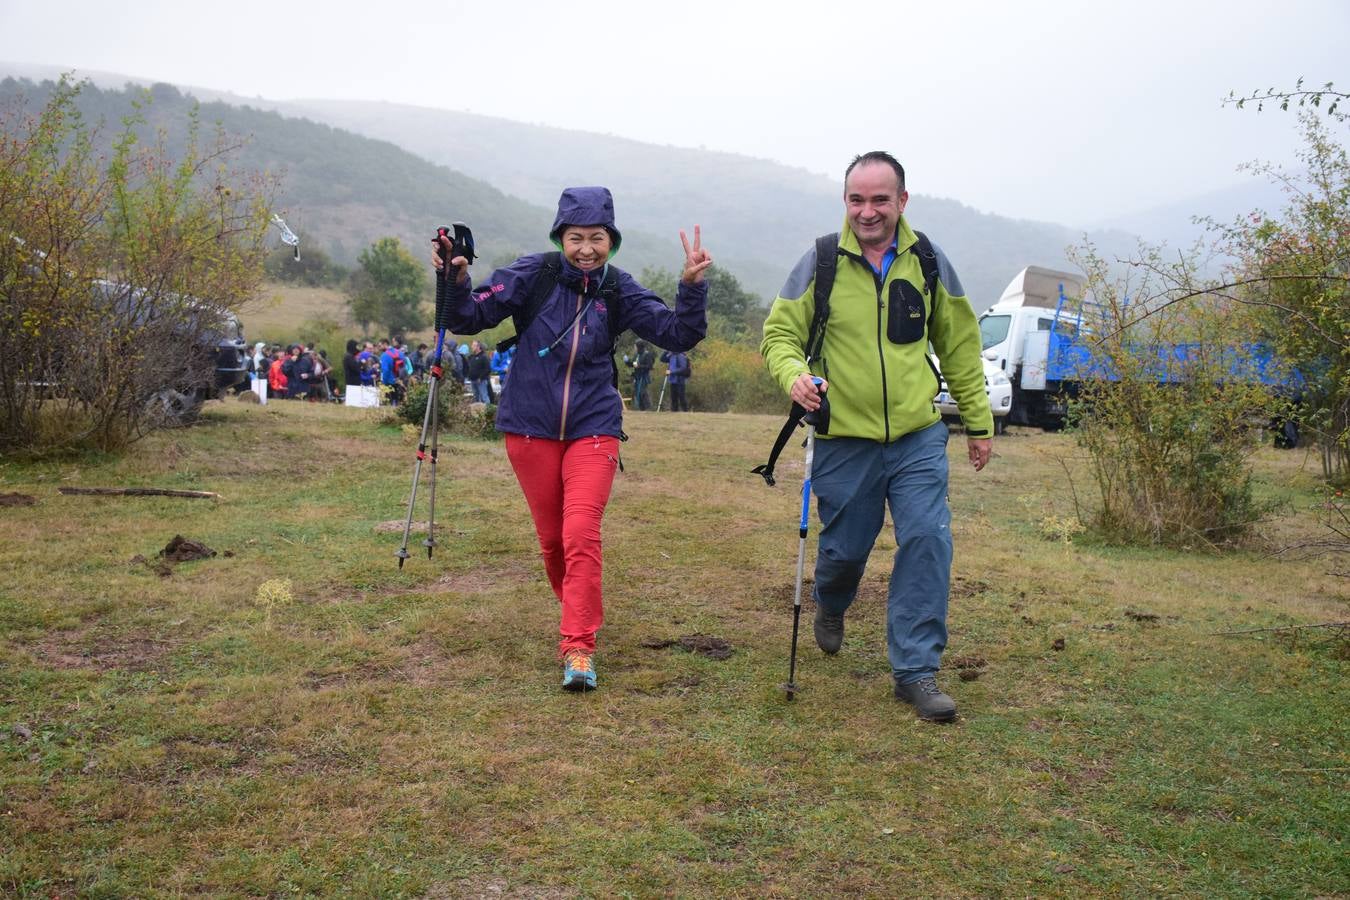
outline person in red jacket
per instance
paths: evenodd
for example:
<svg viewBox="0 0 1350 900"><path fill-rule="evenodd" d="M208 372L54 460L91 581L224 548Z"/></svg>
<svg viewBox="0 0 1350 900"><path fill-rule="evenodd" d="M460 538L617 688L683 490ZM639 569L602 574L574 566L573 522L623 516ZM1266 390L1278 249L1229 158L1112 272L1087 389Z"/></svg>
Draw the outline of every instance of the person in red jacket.
<svg viewBox="0 0 1350 900"><path fill-rule="evenodd" d="M275 397L286 397L288 388L288 380L283 370L287 357L281 348L274 346L272 350L272 361L268 369L268 376L269 393Z"/></svg>

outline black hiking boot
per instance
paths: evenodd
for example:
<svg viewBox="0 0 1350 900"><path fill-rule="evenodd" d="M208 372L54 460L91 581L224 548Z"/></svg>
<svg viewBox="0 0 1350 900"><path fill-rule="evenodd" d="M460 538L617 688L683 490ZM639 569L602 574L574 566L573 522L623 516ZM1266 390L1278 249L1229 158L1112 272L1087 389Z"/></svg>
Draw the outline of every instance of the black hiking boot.
<svg viewBox="0 0 1350 900"><path fill-rule="evenodd" d="M819 648L827 654L833 655L838 653L842 644L844 633L844 614L833 615L825 612L822 605L817 601L814 622L814 635Z"/></svg>
<svg viewBox="0 0 1350 900"><path fill-rule="evenodd" d="M914 706L918 717L926 721L945 722L953 720L956 716L956 705L953 699L939 689L934 676L927 675L914 682L907 684L895 683L894 693L897 698Z"/></svg>

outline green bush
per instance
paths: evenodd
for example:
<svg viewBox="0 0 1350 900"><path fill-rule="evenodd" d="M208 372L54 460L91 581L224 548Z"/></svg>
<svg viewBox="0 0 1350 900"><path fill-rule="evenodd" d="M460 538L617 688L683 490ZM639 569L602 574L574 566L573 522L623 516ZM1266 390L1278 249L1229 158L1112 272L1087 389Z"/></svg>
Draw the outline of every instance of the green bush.
<svg viewBox="0 0 1350 900"><path fill-rule="evenodd" d="M439 421L444 432L474 439L489 440L500 440L501 434L495 428L496 405L479 406L471 402L453 382L448 381L443 383L438 395ZM420 427L424 422L431 383L425 382L413 386L402 405L397 408L397 417Z"/></svg>
<svg viewBox="0 0 1350 900"><path fill-rule="evenodd" d="M765 369L762 357L753 346L713 339L703 341L691 357L693 373L687 388L691 409L704 412L781 413L787 408L786 396Z"/></svg>
<svg viewBox="0 0 1350 900"><path fill-rule="evenodd" d="M1239 311L1222 304L1207 306L1199 302L1163 305L1141 318L1130 296L1149 296L1149 281L1131 285L1112 280L1108 265L1089 251L1081 259L1095 302L1090 311L1094 362L1114 375L1112 381L1096 377L1091 369L1082 373L1083 389L1069 411L1077 443L1084 449L1101 501L1093 525L1106 539L1133 544L1210 548L1246 539L1273 506L1256 500L1249 463L1279 403L1263 383L1232 377L1227 364L1251 331L1242 327Z"/></svg>
<svg viewBox="0 0 1350 900"><path fill-rule="evenodd" d="M430 392L430 383L426 382L415 385L408 392L404 401L397 409L397 416L409 423L419 426L423 424ZM448 422L452 391L443 390L438 393L439 421Z"/></svg>

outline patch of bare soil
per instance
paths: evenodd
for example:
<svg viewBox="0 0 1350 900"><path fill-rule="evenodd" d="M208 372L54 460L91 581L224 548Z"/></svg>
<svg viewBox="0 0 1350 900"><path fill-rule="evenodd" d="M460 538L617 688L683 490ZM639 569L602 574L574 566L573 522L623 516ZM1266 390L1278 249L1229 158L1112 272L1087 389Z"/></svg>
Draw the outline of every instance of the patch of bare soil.
<svg viewBox="0 0 1350 900"><path fill-rule="evenodd" d="M952 580L950 594L952 598L968 598L978 596L986 592L990 588L988 583L977 579L969 578L959 575L955 575Z"/></svg>
<svg viewBox="0 0 1350 900"><path fill-rule="evenodd" d="M543 565L532 555L527 561L518 558L496 561L478 566L469 571L445 574L434 583L431 590L452 591L459 593L482 593L507 587L528 585L544 579Z"/></svg>
<svg viewBox="0 0 1350 900"><path fill-rule="evenodd" d="M0 494L0 508L5 507L30 507L36 505L37 501L35 497L15 492L6 493Z"/></svg>
<svg viewBox="0 0 1350 900"><path fill-rule="evenodd" d="M687 651L701 654L713 659L722 660L729 658L735 648L727 641L719 637L697 633L674 639L654 639L641 642L640 646L649 649L662 649L672 646L678 646Z"/></svg>
<svg viewBox="0 0 1350 900"><path fill-rule="evenodd" d="M306 672L303 683L306 688L317 691L353 683L382 680L404 683L419 687L431 686L443 683L451 662L445 650L429 640L423 639L405 648L402 657L396 661L363 663L350 668Z"/></svg>
<svg viewBox="0 0 1350 900"><path fill-rule="evenodd" d="M505 879L496 877L484 879L461 879L431 886L423 896L425 900L503 900L562 900L574 896L571 892L560 889L528 884L512 884Z"/></svg>
<svg viewBox="0 0 1350 900"><path fill-rule="evenodd" d="M957 670L958 677L964 681L972 681L978 679L986 670L986 661L983 657L970 655L972 656L958 656L949 658L944 661L946 666Z"/></svg>
<svg viewBox="0 0 1350 900"><path fill-rule="evenodd" d="M25 648L40 662L50 668L62 670L77 669L93 669L101 672L116 670L135 672L154 670L172 646L169 642L136 635L104 639L91 639L91 628L72 631L59 631L50 633Z"/></svg>

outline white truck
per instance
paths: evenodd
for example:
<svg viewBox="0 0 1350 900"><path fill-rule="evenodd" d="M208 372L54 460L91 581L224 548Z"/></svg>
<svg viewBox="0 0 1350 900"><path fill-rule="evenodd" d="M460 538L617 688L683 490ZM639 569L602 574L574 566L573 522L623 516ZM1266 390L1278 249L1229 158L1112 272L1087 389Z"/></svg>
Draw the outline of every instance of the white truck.
<svg viewBox="0 0 1350 900"><path fill-rule="evenodd" d="M1029 265L1015 276L997 301L979 317L983 357L986 363L987 380L991 371L1000 373L1010 382L1007 408L1003 410L1007 423L1056 429L1063 425L1070 395L1066 372L1058 371L1055 362L1062 355L1051 350L1073 342L1079 337L1080 321L1077 309L1084 292L1085 278L1081 275Z"/></svg>

